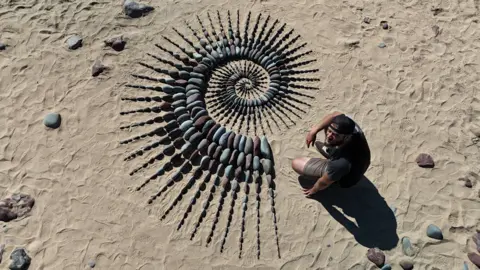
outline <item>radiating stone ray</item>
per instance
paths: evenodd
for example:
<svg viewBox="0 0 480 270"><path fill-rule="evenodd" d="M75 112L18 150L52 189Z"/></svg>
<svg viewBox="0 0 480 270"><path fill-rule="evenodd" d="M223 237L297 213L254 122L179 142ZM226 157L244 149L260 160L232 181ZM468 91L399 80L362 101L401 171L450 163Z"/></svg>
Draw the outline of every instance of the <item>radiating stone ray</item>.
<svg viewBox="0 0 480 270"><path fill-rule="evenodd" d="M134 135L119 143L127 144L149 138L147 143L138 147L125 157L125 161L144 158L142 162L129 172L132 176L143 170L150 175L137 186L136 191L143 189L153 181L158 182L159 188L153 191L148 203L152 203L171 189L175 194L159 218L163 220L175 211L180 211L177 230L185 227L189 218L194 218L193 227L189 229L191 241L203 226L209 231L206 237L206 246L218 241L220 252L225 252L228 237L232 237L232 226L241 226L238 238L238 256L242 257L245 241L245 233L250 230L246 225L250 187L257 206L250 210L256 212L255 231L257 258L261 253L260 209L262 184L267 190L272 217L270 228L274 231L277 250L280 258L278 223L275 207L274 159L266 136L271 133L291 127L306 114L311 102L316 96L313 92L320 89L314 85L320 80L314 75L320 70L309 67L316 59L303 59L313 52L305 49L307 44L300 42L301 36L277 19L273 20L269 15L248 13L242 18L238 9L234 15L229 11L223 14L218 10L206 13L206 19L195 16L193 21L184 21L185 29L172 27L180 43L166 36L160 36L165 44L154 44L159 53L150 50L146 54L150 61L138 61L144 69L161 75L130 74L137 82L124 85L130 90L142 91L143 96L131 95L120 100L134 104L144 104L142 108L120 111L121 115L127 116L135 114L156 114L144 120L119 127L124 131L133 132L136 127L153 127L148 131ZM210 225L203 222L210 210L214 216ZM224 228L217 230L223 214L227 221ZM209 209L213 199L218 200L217 209ZM185 209L178 209L185 198L189 200ZM232 224L233 217L239 215L239 224ZM147 172L154 166L156 172ZM230 203L224 205L226 198ZM202 205L196 205L201 199Z"/></svg>

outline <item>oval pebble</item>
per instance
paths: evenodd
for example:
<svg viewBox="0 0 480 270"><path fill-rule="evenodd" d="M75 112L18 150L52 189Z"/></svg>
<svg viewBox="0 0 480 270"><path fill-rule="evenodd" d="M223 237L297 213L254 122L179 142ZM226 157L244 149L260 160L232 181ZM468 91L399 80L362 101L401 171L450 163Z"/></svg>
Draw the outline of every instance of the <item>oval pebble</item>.
<svg viewBox="0 0 480 270"><path fill-rule="evenodd" d="M194 144L194 145L199 143L202 138L202 134L199 132L194 133L191 137L190 137L188 141L193 144Z"/></svg>
<svg viewBox="0 0 480 270"><path fill-rule="evenodd" d="M236 164L239 152L239 151L235 149L231 153L230 160L229 158L228 164L233 165L231 166L235 166L238 164ZM227 149L229 149L228 147Z"/></svg>
<svg viewBox="0 0 480 270"><path fill-rule="evenodd" d="M252 154L247 154L245 158L245 169L248 170L249 170L252 164L252 160L253 158Z"/></svg>
<svg viewBox="0 0 480 270"><path fill-rule="evenodd" d="M250 137L249 136L246 140L245 147L243 153L244 151L247 155L248 154L253 152L253 145L254 143L252 138Z"/></svg>
<svg viewBox="0 0 480 270"><path fill-rule="evenodd" d="M260 155L260 138L257 136L256 135L253 141L253 155L258 156Z"/></svg>
<svg viewBox="0 0 480 270"><path fill-rule="evenodd" d="M233 149L238 149L239 143L242 136L241 134L236 134L235 138L234 139L233 145Z"/></svg>
<svg viewBox="0 0 480 270"><path fill-rule="evenodd" d="M234 140L236 136L235 132L233 131L232 131L229 136L227 142L227 147L233 149L234 141Z"/></svg>
<svg viewBox="0 0 480 270"><path fill-rule="evenodd" d="M180 130L183 130L181 131L186 132L191 126L192 128L193 122L192 120L188 120L184 122L180 125Z"/></svg>
<svg viewBox="0 0 480 270"><path fill-rule="evenodd" d="M403 260L399 263L402 268L402 269L406 270L410 270L414 268L413 262L409 260Z"/></svg>
<svg viewBox="0 0 480 270"><path fill-rule="evenodd" d="M258 171L260 168L260 160L258 156L254 156L253 161L253 170L254 170Z"/></svg>
<svg viewBox="0 0 480 270"><path fill-rule="evenodd" d="M415 252L409 238L407 237L403 237L402 240L402 249L404 254L408 256L413 257L415 254Z"/></svg>
<svg viewBox="0 0 480 270"><path fill-rule="evenodd" d="M392 270L392 266L390 264L386 264L380 269L383 270Z"/></svg>
<svg viewBox="0 0 480 270"><path fill-rule="evenodd" d="M208 151L207 150L209 144L208 140L204 138L204 139L201 140L197 147L197 148L200 152L204 154L204 153Z"/></svg>
<svg viewBox="0 0 480 270"><path fill-rule="evenodd" d="M385 255L380 249L376 248L369 248L367 252L367 258L378 267L382 267L384 265L385 261Z"/></svg>
<svg viewBox="0 0 480 270"><path fill-rule="evenodd" d="M480 255L476 253L472 252L471 252L467 254L467 256L471 262L475 265L480 268Z"/></svg>
<svg viewBox="0 0 480 270"><path fill-rule="evenodd" d="M240 151L244 151L246 142L246 138L247 140L246 136L242 135L239 143L238 150Z"/></svg>
<svg viewBox="0 0 480 270"><path fill-rule="evenodd" d="M210 161L210 157L208 156L203 156L200 162L200 167L204 170L208 169Z"/></svg>
<svg viewBox="0 0 480 270"><path fill-rule="evenodd" d="M267 159L262 159L261 162L263 169L265 173L266 174L270 174L272 173L273 163L271 160Z"/></svg>
<svg viewBox="0 0 480 270"><path fill-rule="evenodd" d="M243 167L243 166L245 162L245 156L244 152L240 152L238 155L237 160L236 162L237 166L242 167Z"/></svg>
<svg viewBox="0 0 480 270"><path fill-rule="evenodd" d="M220 157L220 162L226 165L228 164L231 154L231 150L229 148L225 148L227 149L224 149Z"/></svg>
<svg viewBox="0 0 480 270"><path fill-rule="evenodd" d="M227 132L223 134L220 138L218 143L222 146L222 147L227 148L228 142L228 138L230 137L231 133L231 131L227 131Z"/></svg>
<svg viewBox="0 0 480 270"><path fill-rule="evenodd" d="M202 133L205 137L208 133L208 132L212 126L213 127L215 124L215 122L211 119L207 121L203 126L204 127L201 127ZM198 121L201 119L197 120Z"/></svg>
<svg viewBox="0 0 480 270"><path fill-rule="evenodd" d="M44 117L43 124L47 127L54 129L60 127L61 123L61 118L60 114L56 113L49 113Z"/></svg>
<svg viewBox="0 0 480 270"><path fill-rule="evenodd" d="M222 135L226 132L226 128L222 126L215 132L215 133L212 138L212 139L214 142L219 143L219 140Z"/></svg>
<svg viewBox="0 0 480 270"><path fill-rule="evenodd" d="M435 225L431 224L427 227L427 231L426 232L428 237L439 240L443 240L443 235L441 230Z"/></svg>
<svg viewBox="0 0 480 270"><path fill-rule="evenodd" d="M210 118L207 114L206 116L202 116L195 120L194 125L196 129L204 131L202 130L204 129L202 129L206 123Z"/></svg>
<svg viewBox="0 0 480 270"><path fill-rule="evenodd" d="M209 155L210 157L214 157L213 156L218 145L216 143L212 142L208 147L207 151L207 155Z"/></svg>
<svg viewBox="0 0 480 270"><path fill-rule="evenodd" d="M262 136L260 142L260 151L263 159L264 158L269 159L273 159L273 157L270 145L266 137L264 136Z"/></svg>
<svg viewBox="0 0 480 270"><path fill-rule="evenodd" d="M212 141L212 139L217 130L221 127L221 125L217 123L218 124L216 124L210 128L210 129L207 134L207 139L211 141Z"/></svg>
<svg viewBox="0 0 480 270"><path fill-rule="evenodd" d="M225 176L229 179L231 179L233 175L233 167L232 165L228 165L227 167L226 165L225 172Z"/></svg>

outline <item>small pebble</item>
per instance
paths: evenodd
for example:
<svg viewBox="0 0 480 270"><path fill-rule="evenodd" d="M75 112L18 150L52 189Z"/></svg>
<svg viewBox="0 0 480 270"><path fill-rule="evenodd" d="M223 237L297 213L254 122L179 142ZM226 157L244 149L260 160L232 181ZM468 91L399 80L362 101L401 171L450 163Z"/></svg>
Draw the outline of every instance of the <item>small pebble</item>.
<svg viewBox="0 0 480 270"><path fill-rule="evenodd" d="M6 45L5 44L0 42L0 51L3 50L7 49L6 48Z"/></svg>
<svg viewBox="0 0 480 270"><path fill-rule="evenodd" d="M17 248L11 253L10 258L12 261L8 268L11 270L26 270L30 266L31 260L31 259L23 248Z"/></svg>
<svg viewBox="0 0 480 270"><path fill-rule="evenodd" d="M388 25L387 21L381 21L380 24L381 25L383 29L388 30L389 29L389 25Z"/></svg>
<svg viewBox="0 0 480 270"><path fill-rule="evenodd" d="M92 76L95 77L96 77L101 74L101 73L107 69L107 67L102 64L100 60L96 60L93 66L92 67Z"/></svg>
<svg viewBox="0 0 480 270"><path fill-rule="evenodd" d="M60 127L61 123L61 116L57 113L48 113L44 118L44 122L43 120L44 125L50 128L56 129L56 128Z"/></svg>
<svg viewBox="0 0 480 270"><path fill-rule="evenodd" d="M385 261L385 255L380 249L376 248L370 248L367 253L367 258L378 267L382 267L384 265Z"/></svg>
<svg viewBox="0 0 480 270"><path fill-rule="evenodd" d="M386 46L386 44L382 42L383 43L379 43L378 47L381 48L385 48Z"/></svg>
<svg viewBox="0 0 480 270"><path fill-rule="evenodd" d="M468 265L465 261L463 265L463 270L469 270Z"/></svg>
<svg viewBox="0 0 480 270"><path fill-rule="evenodd" d="M412 261L408 260L402 260L400 263L400 267L401 265L402 269L406 270L410 270L414 268L413 263Z"/></svg>
<svg viewBox="0 0 480 270"><path fill-rule="evenodd" d="M364 23L369 24L370 24L371 20L369 17L365 17L363 20Z"/></svg>
<svg viewBox="0 0 480 270"><path fill-rule="evenodd" d="M430 224L427 228L427 236L431 238L439 240L443 240L443 235L440 229L436 225Z"/></svg>
<svg viewBox="0 0 480 270"><path fill-rule="evenodd" d="M390 264L386 264L380 269L383 270L391 270L392 268Z"/></svg>
<svg viewBox="0 0 480 270"><path fill-rule="evenodd" d="M433 158L429 155L425 153L422 153L417 156L416 161L419 167L426 168L433 168L435 164L434 163Z"/></svg>
<svg viewBox="0 0 480 270"><path fill-rule="evenodd" d="M78 49L78 48L82 47L82 44L83 40L80 36L76 35L74 35L69 38L68 37L67 44L69 49L74 50Z"/></svg>
<svg viewBox="0 0 480 270"><path fill-rule="evenodd" d="M146 5L138 3L132 0L125 0L124 3L124 11L126 15L132 18L138 18L148 14L149 13L155 9L151 6Z"/></svg>
<svg viewBox="0 0 480 270"><path fill-rule="evenodd" d="M104 41L105 45L110 47L116 51L121 51L125 48L126 42L127 41L123 40L123 37L119 36L121 37L115 37Z"/></svg>
<svg viewBox="0 0 480 270"><path fill-rule="evenodd" d="M434 16L438 15L439 14L444 11L443 8L438 8L432 7L431 10L432 11Z"/></svg>
<svg viewBox="0 0 480 270"><path fill-rule="evenodd" d="M472 181L470 179L466 179L465 182L465 187L472 188L473 186Z"/></svg>
<svg viewBox="0 0 480 270"><path fill-rule="evenodd" d="M90 268L94 268L96 264L94 261L90 261L89 260L88 265Z"/></svg>

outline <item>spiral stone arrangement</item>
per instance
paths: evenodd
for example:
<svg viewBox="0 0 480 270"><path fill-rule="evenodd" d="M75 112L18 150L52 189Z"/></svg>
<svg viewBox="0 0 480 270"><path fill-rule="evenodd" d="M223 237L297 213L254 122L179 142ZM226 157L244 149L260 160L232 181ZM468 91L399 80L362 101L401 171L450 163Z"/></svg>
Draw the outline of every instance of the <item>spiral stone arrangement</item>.
<svg viewBox="0 0 480 270"><path fill-rule="evenodd" d="M231 197L228 213L228 220L221 236L221 253L229 233L237 199L240 195L241 229L239 240L239 258L242 254L250 188L254 189L256 219L257 257L260 257L260 212L262 187L266 188L270 204L278 256L280 256L275 200L275 174L273 153L266 137L268 131L273 132L272 125L280 129L279 121L289 128L289 122L294 123L291 116L300 117L309 106L302 98L313 99L312 95L301 93L318 89L301 83L318 81L314 78L302 77L301 74L316 73L316 69L298 70L316 60L299 61L302 57L307 56L311 51L300 52L307 44L295 45L301 36L293 36L293 30L287 31L285 23L278 28L279 20L270 24L270 15L262 22L262 14L258 15L253 26L253 30L249 32L251 13L247 16L242 34L240 27L240 15L237 10L235 31L229 11L227 15L228 26L224 27L220 13L216 12L219 27L215 28L212 16L207 12L210 32L203 21L197 16L201 31L195 30L189 23L184 22L194 38L190 38L174 28L174 30L191 49L182 46L165 36L166 45L155 45L173 60L148 53L152 58L171 69L157 67L141 62L139 64L159 74L168 76L163 78L132 74L135 78L156 83L156 85L130 84L125 86L159 93L154 96L121 98L126 101L156 103L151 107L121 112L122 115L137 113L156 113L155 117L143 122L135 122L120 129L131 129L139 126L160 125L152 130L121 142L125 144L149 137L159 138L124 158L128 160L143 156L162 145L162 150L129 174L133 175L157 162L163 162L155 173L136 188L141 189L154 179L163 185L149 200L150 204L174 185L183 185L181 191L166 209L161 218L165 218L192 189L190 201L176 230L182 227L198 201L203 197L200 213L191 232L191 240L195 237L209 210L216 193L220 193L218 205L206 241L207 245L212 242L227 196ZM175 52L167 48L167 45L180 51Z"/></svg>

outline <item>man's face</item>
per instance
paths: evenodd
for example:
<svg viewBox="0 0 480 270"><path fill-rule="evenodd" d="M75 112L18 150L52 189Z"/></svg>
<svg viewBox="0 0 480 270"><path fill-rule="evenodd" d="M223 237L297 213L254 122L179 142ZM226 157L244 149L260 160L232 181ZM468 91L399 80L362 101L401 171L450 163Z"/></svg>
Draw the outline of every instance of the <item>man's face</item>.
<svg viewBox="0 0 480 270"><path fill-rule="evenodd" d="M343 143L344 139L345 139L345 135L337 133L329 127L328 127L326 132L326 136L325 143L330 146L337 146Z"/></svg>

